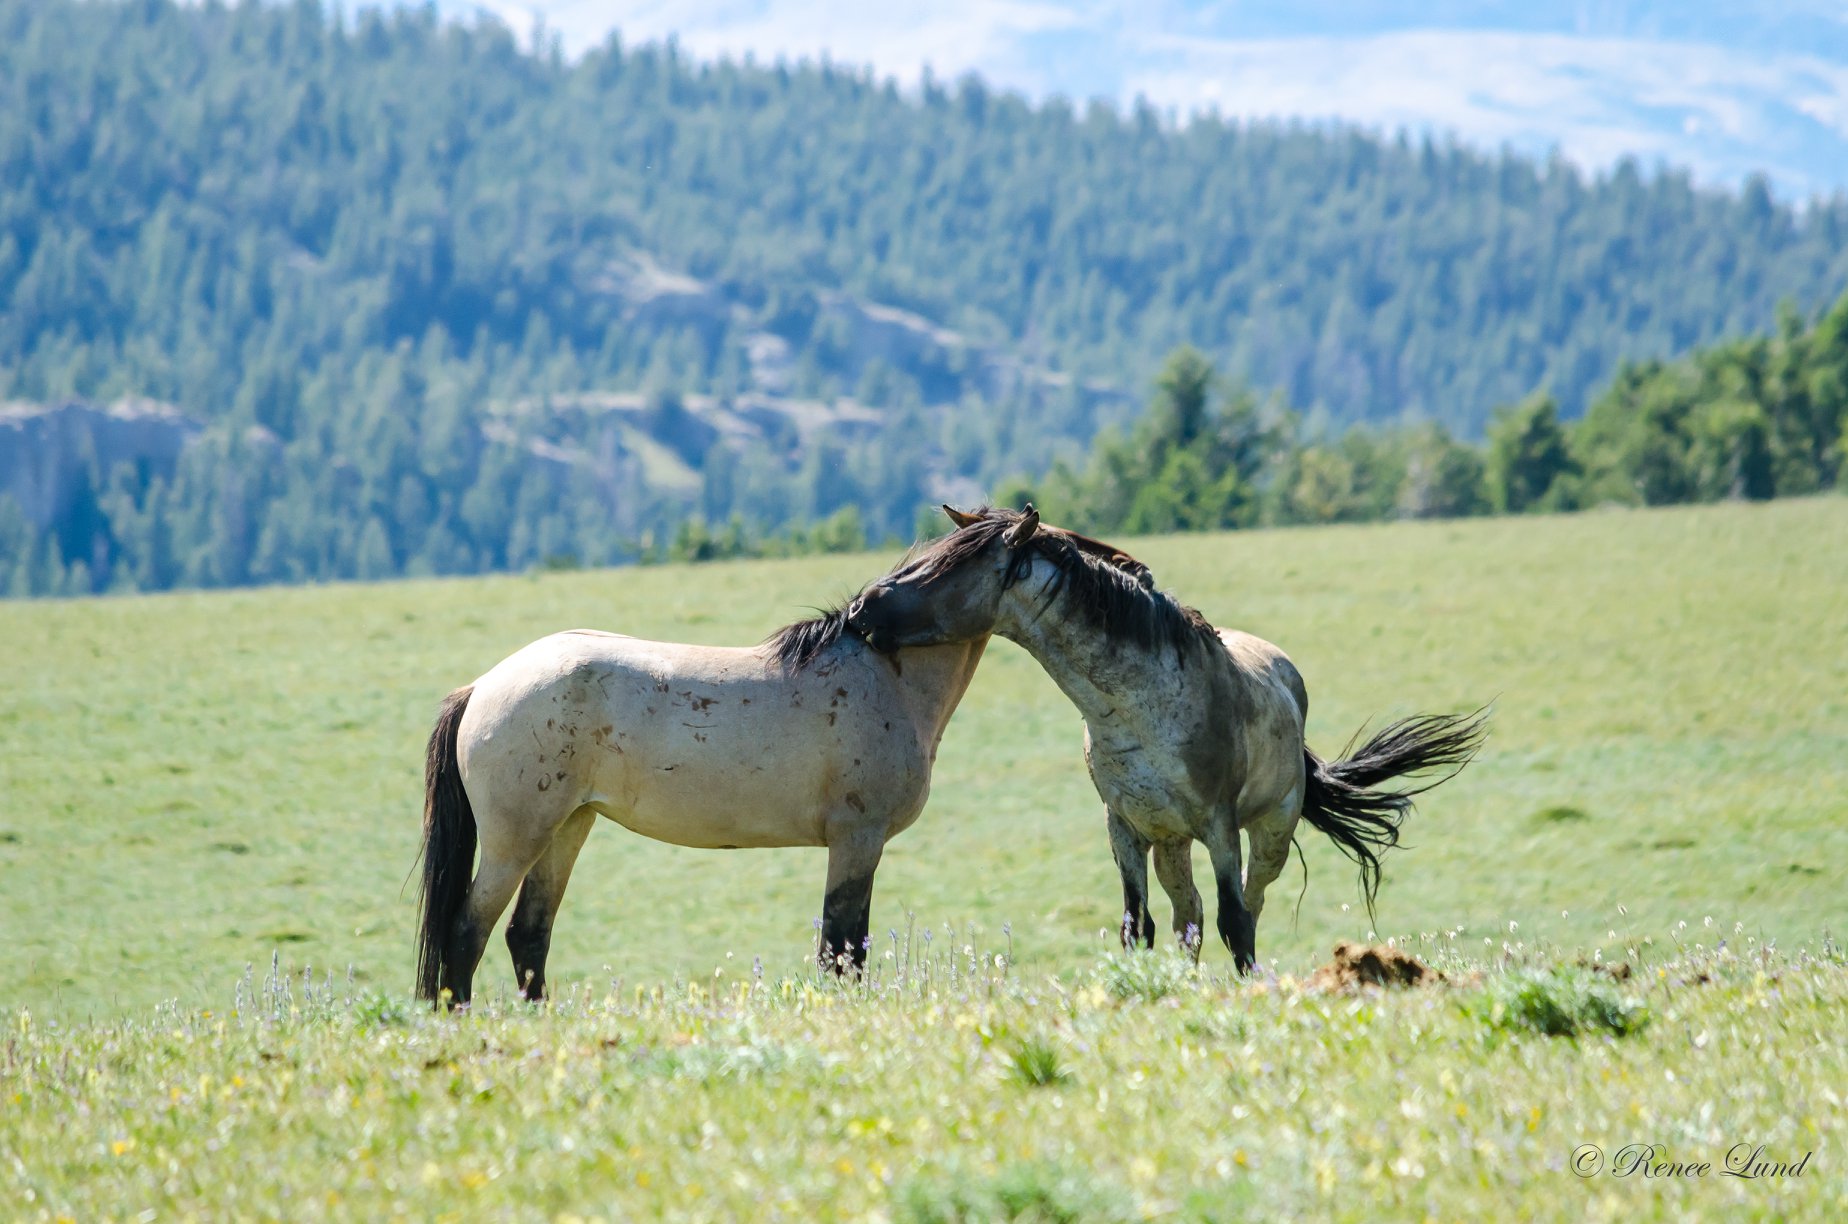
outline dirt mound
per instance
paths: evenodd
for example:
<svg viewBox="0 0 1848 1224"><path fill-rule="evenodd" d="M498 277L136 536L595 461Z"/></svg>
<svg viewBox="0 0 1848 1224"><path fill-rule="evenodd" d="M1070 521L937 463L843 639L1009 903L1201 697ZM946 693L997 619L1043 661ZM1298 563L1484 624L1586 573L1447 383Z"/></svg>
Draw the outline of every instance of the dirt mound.
<svg viewBox="0 0 1848 1224"><path fill-rule="evenodd" d="M1332 992L1353 992L1367 987L1404 988L1444 984L1448 981L1444 974L1429 967L1414 957L1396 948L1383 944L1360 944L1343 941L1336 945L1332 962L1317 969L1307 982L1310 989Z"/></svg>
<svg viewBox="0 0 1848 1224"><path fill-rule="evenodd" d="M1580 968L1595 974L1607 977L1614 981L1625 982L1632 978L1632 967L1626 962L1619 962L1612 964L1589 961L1581 956L1575 963Z"/></svg>

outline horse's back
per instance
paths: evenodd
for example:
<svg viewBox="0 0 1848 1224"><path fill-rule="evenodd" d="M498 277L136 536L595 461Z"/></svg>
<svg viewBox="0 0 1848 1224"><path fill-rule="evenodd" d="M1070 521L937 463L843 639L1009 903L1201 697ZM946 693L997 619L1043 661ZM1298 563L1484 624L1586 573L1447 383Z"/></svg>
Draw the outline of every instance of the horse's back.
<svg viewBox="0 0 1848 1224"><path fill-rule="evenodd" d="M1244 631L1220 629L1219 636L1236 671L1249 683L1272 689L1272 695L1286 695L1294 707L1295 717L1299 730L1306 719L1308 702L1305 684L1300 673L1286 653L1273 643Z"/></svg>

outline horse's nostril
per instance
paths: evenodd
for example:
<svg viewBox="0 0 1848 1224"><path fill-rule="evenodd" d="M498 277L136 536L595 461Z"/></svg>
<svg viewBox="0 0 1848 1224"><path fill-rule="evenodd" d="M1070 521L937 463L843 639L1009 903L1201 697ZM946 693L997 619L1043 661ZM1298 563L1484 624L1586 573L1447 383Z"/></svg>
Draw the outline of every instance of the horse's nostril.
<svg viewBox="0 0 1848 1224"><path fill-rule="evenodd" d="M855 598L848 607L848 618L850 623L860 623L866 615L868 600L877 600L889 594L890 588L882 585L876 585L866 589L863 593Z"/></svg>

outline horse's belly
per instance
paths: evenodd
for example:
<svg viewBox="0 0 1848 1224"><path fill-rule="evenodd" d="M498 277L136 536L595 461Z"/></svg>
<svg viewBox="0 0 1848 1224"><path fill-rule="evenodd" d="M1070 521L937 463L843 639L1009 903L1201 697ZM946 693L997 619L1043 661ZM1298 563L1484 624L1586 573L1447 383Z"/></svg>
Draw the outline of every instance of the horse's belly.
<svg viewBox="0 0 1848 1224"><path fill-rule="evenodd" d="M653 839L688 847L718 849L764 848L826 845L821 812L818 806L801 812L786 811L774 803L739 804L735 799L694 794L669 795L656 793L625 805L593 800L593 806L625 828Z"/></svg>
<svg viewBox="0 0 1848 1224"><path fill-rule="evenodd" d="M823 830L825 772L803 767L816 760L752 760L749 751L726 752L704 743L697 750L631 754L598 770L590 802L612 820L646 837L691 847L726 848L825 845Z"/></svg>

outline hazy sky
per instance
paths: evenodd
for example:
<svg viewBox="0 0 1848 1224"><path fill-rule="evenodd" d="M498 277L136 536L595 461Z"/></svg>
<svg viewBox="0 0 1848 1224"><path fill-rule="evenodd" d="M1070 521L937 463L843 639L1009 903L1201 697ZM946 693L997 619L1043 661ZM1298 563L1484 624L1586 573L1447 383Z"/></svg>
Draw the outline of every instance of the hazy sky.
<svg viewBox="0 0 1848 1224"><path fill-rule="evenodd" d="M1848 0L1795 0L1782 4L1659 3L1606 0L1424 0L1221 0L1217 3L1172 0L622 0L438 0L452 14L486 9L523 32L540 18L572 53L596 44L615 28L631 44L674 36L694 56L829 57L914 83L926 65L941 79L977 71L992 83L1039 98L1052 94L1129 101L1140 95L1181 114L1208 107L1229 115L1337 117L1379 127L1453 132L1472 142L1542 153L1555 146L1584 165L1602 166L1625 154L1691 166L1703 180L1731 182L1762 168L1787 196L1848 187Z"/></svg>

